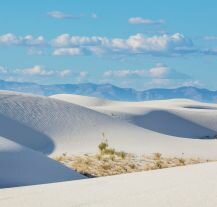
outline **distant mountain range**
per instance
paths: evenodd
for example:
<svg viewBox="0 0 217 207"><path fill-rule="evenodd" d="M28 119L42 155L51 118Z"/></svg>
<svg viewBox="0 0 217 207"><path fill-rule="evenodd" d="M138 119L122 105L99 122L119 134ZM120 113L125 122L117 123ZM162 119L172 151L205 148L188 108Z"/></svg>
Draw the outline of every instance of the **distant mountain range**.
<svg viewBox="0 0 217 207"><path fill-rule="evenodd" d="M92 96L114 100L132 101L153 100L171 99L178 98L184 98L196 100L206 102L212 102L217 103L217 91L211 91L206 89L202 89L194 87L183 87L172 89L163 89L159 88L140 91L130 88L122 88L109 84L95 84L91 83L73 84L68 84L46 85L40 85L35 83L17 82L13 82L0 80L0 90L7 90L21 92L29 93L48 96L55 94L63 94L61 93L70 94L74 94Z"/></svg>

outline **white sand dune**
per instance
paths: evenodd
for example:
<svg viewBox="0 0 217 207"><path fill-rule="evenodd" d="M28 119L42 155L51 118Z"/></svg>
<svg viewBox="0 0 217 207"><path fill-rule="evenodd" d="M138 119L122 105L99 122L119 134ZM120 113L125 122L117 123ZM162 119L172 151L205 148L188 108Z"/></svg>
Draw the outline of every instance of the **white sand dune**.
<svg viewBox="0 0 217 207"><path fill-rule="evenodd" d="M102 113L110 115L117 119L125 120L140 127L164 134L173 136L177 137L196 138L201 138L207 136L215 136L217 133L217 104L212 104L202 103L194 101L182 99L178 99L161 101L130 102L125 102L104 100L96 98L65 94L59 94L51 97L87 107Z"/></svg>
<svg viewBox="0 0 217 207"><path fill-rule="evenodd" d="M2 126L0 129L0 135L12 140L18 143L36 150L44 152L49 154L53 152L85 152L89 150L95 151L99 142L101 141L101 132L112 132L117 135L110 137L117 138L122 133L122 138L116 139L116 142L121 144L124 135L125 140L136 144L136 139L139 140L139 137L133 139L129 137L125 137L124 129L131 128L134 136L138 133L135 127L115 120L108 116L80 106L44 97L25 95L26 94L6 93L0 93L0 119Z"/></svg>
<svg viewBox="0 0 217 207"><path fill-rule="evenodd" d="M0 205L6 207L12 207L16 206L23 207L48 207L46 206L58 207L62 206L67 207L75 206L90 207L118 207L122 206L129 207L135 206L138 207L142 207L146 206L151 207L217 207L217 163L208 163L189 166L144 172L92 179L37 186L16 188L10 189L0 190Z"/></svg>
<svg viewBox="0 0 217 207"><path fill-rule="evenodd" d="M207 152L211 152L213 147L216 148L217 142L216 140L208 140L206 136L214 137L217 133L217 104L211 104L182 99L179 99L160 101L130 102L110 101L97 98L80 96L79 95L59 94L51 97L53 98L80 105L99 112L108 115L114 119L124 121L138 127L137 132L140 130L139 135L142 139L138 142L144 147L144 152L149 152L155 150L168 154L178 155L183 154L190 156L200 156L204 157L211 155ZM130 129L125 131L127 136L129 135ZM146 140L146 144L142 144L142 140ZM214 158L217 154L215 153L210 157ZM189 139L182 139L184 138L191 138Z"/></svg>
<svg viewBox="0 0 217 207"><path fill-rule="evenodd" d="M36 152L27 148L17 144L2 137L0 137L0 188L19 186L39 184L57 182L71 180L81 179L85 178L85 177L68 168L38 152Z"/></svg>
<svg viewBox="0 0 217 207"><path fill-rule="evenodd" d="M93 107L89 108L51 98L8 92L0 92L0 122L2 126L0 129L0 135L17 143L38 151L49 154L72 153L79 153L96 152L97 146L102 140L101 133L104 132L111 146L121 150L136 153L147 153L160 152L169 155L179 155L209 158L217 158L216 147L217 149L217 140L197 140L180 138L179 134L174 134L176 131L180 133L184 130L191 135L196 137L208 135L214 135L217 130L216 119L217 112L212 109L210 114L204 109L193 112L192 109L186 109L177 105L185 106L186 101L179 101L143 102L133 103L121 102L97 101L97 99L82 96L83 102L88 102L106 103L106 107L102 103L100 107ZM146 117L151 109L156 111L162 110L161 105L168 110L170 106L177 109L170 109L181 114L168 119L164 117L165 112L159 113L152 119ZM196 102L187 101L187 104L196 104ZM167 129L172 131L170 133L162 131ZM105 110L107 114L114 113L113 116L105 114ZM152 127L162 127L166 127L158 129ZM80 101L79 95L76 100ZM137 119L141 116L143 120ZM195 112L195 116L191 115ZM181 122L176 120L181 119ZM147 123L150 125L148 128ZM192 122L192 125L188 125Z"/></svg>
<svg viewBox="0 0 217 207"><path fill-rule="evenodd" d="M185 156L189 156L205 158L217 158L217 152L216 150L217 144L216 140L201 140L185 139L175 136L170 136L164 133L159 133L131 123L119 118L109 116L98 111L81 106L51 98L7 92L0 92L0 120L2 124L0 128L0 135L15 142L35 150L50 154L70 153L72 154L79 153L96 152L97 146L102 140L101 133L104 132L111 146L121 150L134 153L149 153L160 152L166 155ZM132 106L132 110L129 109L128 103L125 103L128 111L134 116L134 110L139 110ZM212 114L205 119L210 123L213 121ZM208 131L201 130L201 135L207 135ZM119 109L124 108L119 104ZM145 106L143 110L147 110ZM136 103L139 105L142 103ZM165 122L168 124L174 124Z"/></svg>
<svg viewBox="0 0 217 207"><path fill-rule="evenodd" d="M146 140L140 138L144 136L145 131L142 129L133 125L114 119L109 116L103 114L83 107L54 99L43 97L12 93L4 93L0 93L0 121L2 124L0 128L0 135L15 142L35 150L49 154L54 153L61 153L66 152L70 153L87 152L94 152L97 150L97 146L102 140L101 134L104 132L108 135L110 143L117 147L122 147L127 150L141 152L143 149L142 145L145 145ZM147 134L154 134L150 131L147 131ZM161 137L156 132L155 137ZM138 143L142 144L139 148ZM128 132L127 137L126 132Z"/></svg>
<svg viewBox="0 0 217 207"><path fill-rule="evenodd" d="M0 174L0 186L10 186L36 184L54 182L65 180L81 178L80 175L47 158L44 154L52 156L64 153L72 154L97 152L97 146L102 140L101 132L104 132L109 142L110 146L120 150L139 154L160 152L165 155L179 156L196 158L217 159L217 139L192 139L204 136L212 136L216 134L217 128L217 114L216 105L212 104L207 104L186 100L155 101L151 102L114 102L95 98L70 95L57 95L52 98L11 92L0 92L0 134L2 142L0 149L0 163L5 168ZM12 178L13 174L17 169L20 174L16 177ZM41 167L46 165L49 167L40 171ZM48 175L53 171L57 171L52 176ZM24 172L29 172L27 177ZM10 161L11 165L7 165Z"/></svg>

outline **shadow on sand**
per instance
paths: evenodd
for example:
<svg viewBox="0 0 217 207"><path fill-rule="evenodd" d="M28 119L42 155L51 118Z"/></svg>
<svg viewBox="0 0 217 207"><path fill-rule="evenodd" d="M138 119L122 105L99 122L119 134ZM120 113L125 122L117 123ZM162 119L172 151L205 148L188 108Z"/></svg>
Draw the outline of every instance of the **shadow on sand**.
<svg viewBox="0 0 217 207"><path fill-rule="evenodd" d="M132 122L138 126L147 129L160 133L162 133L168 135L187 138L202 139L207 139L207 135L211 137L216 135L217 131L213 130L192 122L179 116L169 112L159 110L161 111L154 111L142 116L136 116L136 117L132 119Z"/></svg>
<svg viewBox="0 0 217 207"><path fill-rule="evenodd" d="M1 114L0 115L0 136L4 137L10 140L22 145L30 148L34 150L39 151L46 154L50 154L53 150L55 146L54 145L53 141L47 136L29 127L24 125L17 121L11 119Z"/></svg>

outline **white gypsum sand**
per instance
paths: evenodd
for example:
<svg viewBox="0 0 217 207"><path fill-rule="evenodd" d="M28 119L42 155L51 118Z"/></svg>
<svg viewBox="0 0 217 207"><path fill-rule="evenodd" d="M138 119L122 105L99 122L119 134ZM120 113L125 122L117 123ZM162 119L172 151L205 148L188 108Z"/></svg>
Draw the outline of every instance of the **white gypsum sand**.
<svg viewBox="0 0 217 207"><path fill-rule="evenodd" d="M63 99L67 95L59 95L51 97L46 97L10 92L0 92L0 139L3 143L0 148L1 155L6 151L11 152L9 147L12 143L31 154L30 158L34 156L40 157L35 165L38 170L40 167L40 163L54 163L45 156L52 156L60 155L64 153L73 154L96 153L98 144L102 141L102 132L109 141L110 146L118 150L122 150L129 153L142 154L160 153L166 156L173 156L191 158L211 159L215 160L217 157L217 143L216 139L207 139L206 135L211 137L215 135L217 130L217 112L215 104L208 104L184 100L174 100L146 102L116 102L87 97L69 95ZM58 169L62 168L66 176L58 174L53 177L53 179L48 179L45 171L40 171L46 179L39 181L35 178L25 183L25 170L22 171L24 176L20 185L36 184L54 182L62 180L76 179L77 173L66 175L70 171L59 163L55 163ZM15 186L19 185L19 179L14 178L13 184L5 183L4 176L17 169L16 162L9 161L9 157L3 156L1 161L4 165L4 171L0 171L0 180L2 180L2 186ZM20 161L25 167L25 162L22 162L22 152L17 155ZM28 171L28 177L32 172ZM4 144L9 141L11 144ZM6 165L10 162L13 165ZM31 177L35 177L34 172Z"/></svg>
<svg viewBox="0 0 217 207"><path fill-rule="evenodd" d="M47 157L41 153L32 150L13 142L6 139L0 136L0 188L30 185L48 183L58 182L63 181L80 179L84 179L85 177L76 172L65 167L59 163Z"/></svg>
<svg viewBox="0 0 217 207"><path fill-rule="evenodd" d="M66 207L78 206L87 207L118 207L122 206L129 207L135 206L140 207L148 206L149 207L202 207L217 207L217 163L205 163L207 164L202 164L151 171L113 176L104 177L84 180L65 182L53 184L8 189L0 190L0 205L6 207L12 207L16 206L23 207L48 207L46 206L59 207L61 206Z"/></svg>

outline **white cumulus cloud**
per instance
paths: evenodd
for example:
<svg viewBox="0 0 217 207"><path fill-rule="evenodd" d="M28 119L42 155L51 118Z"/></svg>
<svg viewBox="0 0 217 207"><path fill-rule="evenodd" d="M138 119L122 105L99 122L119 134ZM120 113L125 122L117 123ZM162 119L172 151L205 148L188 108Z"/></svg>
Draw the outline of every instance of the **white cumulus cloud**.
<svg viewBox="0 0 217 207"><path fill-rule="evenodd" d="M150 25L163 24L166 22L163 20L157 20L147 19L140 17L132 17L128 19L128 22L131 24L139 24Z"/></svg>
<svg viewBox="0 0 217 207"><path fill-rule="evenodd" d="M168 67L168 66L161 64L157 64L153 67L148 69L132 70L127 69L123 70L110 70L106 71L103 73L103 77L108 78L113 78L111 77L118 78L136 78L155 79L187 79L191 78L187 75L183 73L177 71Z"/></svg>
<svg viewBox="0 0 217 207"><path fill-rule="evenodd" d="M161 64L156 64L156 66L154 67L149 69L148 71L148 75L150 78L157 79L188 79L191 77L183 73L177 71L168 67L168 66Z"/></svg>
<svg viewBox="0 0 217 207"><path fill-rule="evenodd" d="M55 49L53 53L53 55L58 56L68 55L73 56L82 55L82 50L79 48L57 48L59 49Z"/></svg>
<svg viewBox="0 0 217 207"><path fill-rule="evenodd" d="M48 11L48 16L49 16L56 19L79 19L80 17L81 16L77 16L70 14L69 14L59 11L50 11L49 13Z"/></svg>
<svg viewBox="0 0 217 207"><path fill-rule="evenodd" d="M49 76L54 74L54 71L50 70L49 71L45 70L43 66L37 65L34 66L30 68L21 69L21 71L19 68L18 73L21 73L25 75L38 75L45 76Z"/></svg>
<svg viewBox="0 0 217 207"><path fill-rule="evenodd" d="M98 36L93 36L89 37L85 36L71 36L68 34L64 34L60 35L52 40L52 45L55 47L65 47L82 46L102 46L108 44L109 44L109 40L107 38Z"/></svg>
<svg viewBox="0 0 217 207"><path fill-rule="evenodd" d="M95 36L88 37L84 36L71 36L68 34L63 34L53 39L51 44L55 48L59 48L54 50L54 55L62 55L97 54L115 53L126 54L142 54L161 55L165 55L182 54L186 53L195 52L194 46L192 41L184 36L183 34L177 33L170 35L165 34L156 36L146 36L143 34L139 33L131 36L125 39L121 38L114 38L110 39L105 37ZM77 48L76 51L71 48ZM79 47L80 51L77 51ZM69 48L71 49L65 49Z"/></svg>
<svg viewBox="0 0 217 207"><path fill-rule="evenodd" d="M28 35L21 37L23 36L17 36L11 33L7 33L0 36L0 44L3 45L15 45L32 46L38 46L43 45L45 44L45 40L43 36L33 37L32 35Z"/></svg>

